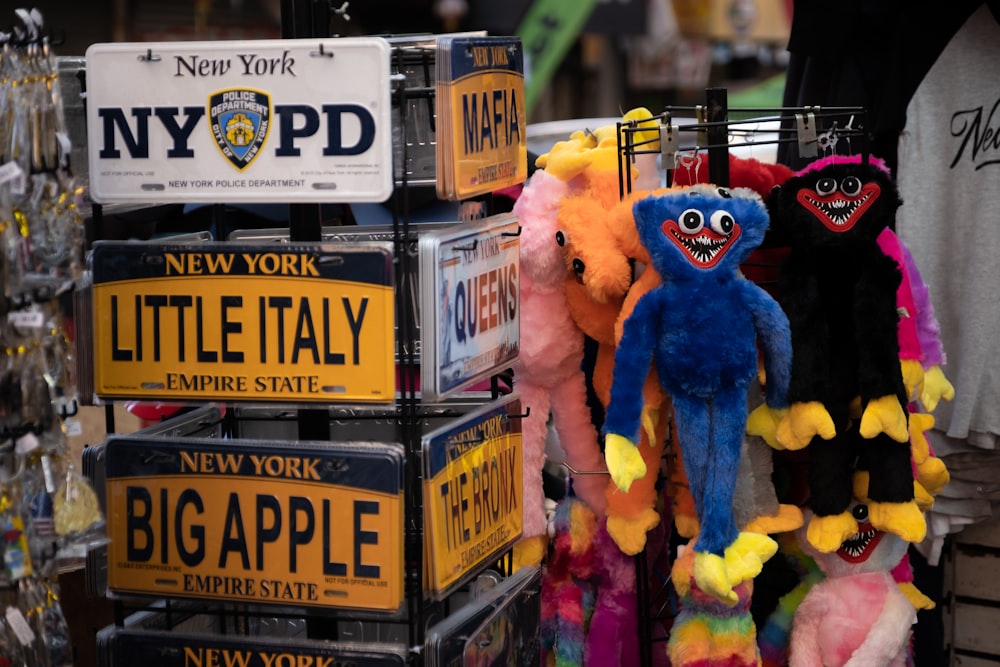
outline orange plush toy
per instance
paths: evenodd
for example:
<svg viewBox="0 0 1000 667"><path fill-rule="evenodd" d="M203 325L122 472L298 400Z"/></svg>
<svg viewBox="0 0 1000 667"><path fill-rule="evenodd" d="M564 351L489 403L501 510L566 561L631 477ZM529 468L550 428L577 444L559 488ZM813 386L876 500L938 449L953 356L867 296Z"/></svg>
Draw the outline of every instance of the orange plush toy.
<svg viewBox="0 0 1000 667"><path fill-rule="evenodd" d="M568 168L566 162L547 161L546 171L554 169L571 184L571 191L560 205L558 217L567 265L572 273L566 284L566 297L570 312L579 327L599 345L592 377L593 389L603 406L609 403L615 346L615 324L621 316L626 297L633 285L633 268L637 258L626 253L619 243L635 228L631 215L612 214L620 206L617 141L614 128L602 128L590 134L596 142ZM647 384L645 415L640 451L647 463L647 474L624 493L609 480L607 496L608 533L623 552L633 556L645 547L647 531L656 526L660 519L656 505L656 485L670 408L653 376ZM643 109L626 114L626 120L649 115Z"/></svg>

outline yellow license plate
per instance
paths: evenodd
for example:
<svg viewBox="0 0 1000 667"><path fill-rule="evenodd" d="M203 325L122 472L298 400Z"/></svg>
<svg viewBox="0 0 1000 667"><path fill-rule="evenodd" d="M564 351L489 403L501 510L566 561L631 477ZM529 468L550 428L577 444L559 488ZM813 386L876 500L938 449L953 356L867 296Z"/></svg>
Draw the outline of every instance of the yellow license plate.
<svg viewBox="0 0 1000 667"><path fill-rule="evenodd" d="M303 606L397 611L403 599L403 459L400 447L373 443L362 446L261 443L194 438L174 440L137 436L109 438L107 449L108 589L119 593Z"/></svg>
<svg viewBox="0 0 1000 667"><path fill-rule="evenodd" d="M374 243L350 245L290 244L280 246L214 244L165 246L98 242L93 257L95 394L110 398L315 402L391 402L395 397L393 269L390 245Z"/></svg>
<svg viewBox="0 0 1000 667"><path fill-rule="evenodd" d="M520 40L515 38L471 38L451 40L451 80L448 84L451 105L454 178L457 199L463 199L523 182L527 175L527 145L523 63Z"/></svg>
<svg viewBox="0 0 1000 667"><path fill-rule="evenodd" d="M523 461L519 398L510 396L462 418L454 424L428 434L422 442L425 469L424 502L426 553L430 562L426 570L428 591L435 597L443 597L474 575L520 537L523 524Z"/></svg>

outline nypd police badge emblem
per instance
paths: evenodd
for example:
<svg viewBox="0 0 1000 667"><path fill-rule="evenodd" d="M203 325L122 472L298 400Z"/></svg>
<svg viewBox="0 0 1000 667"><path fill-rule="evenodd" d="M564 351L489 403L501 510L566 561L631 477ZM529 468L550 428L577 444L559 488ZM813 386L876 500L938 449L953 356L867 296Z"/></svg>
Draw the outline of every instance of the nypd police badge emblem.
<svg viewBox="0 0 1000 667"><path fill-rule="evenodd" d="M271 104L269 95L261 91L244 88L235 88L218 91L210 96L208 108L211 130L216 144L222 153L235 167L241 171L251 164L262 148L267 138L271 117Z"/></svg>

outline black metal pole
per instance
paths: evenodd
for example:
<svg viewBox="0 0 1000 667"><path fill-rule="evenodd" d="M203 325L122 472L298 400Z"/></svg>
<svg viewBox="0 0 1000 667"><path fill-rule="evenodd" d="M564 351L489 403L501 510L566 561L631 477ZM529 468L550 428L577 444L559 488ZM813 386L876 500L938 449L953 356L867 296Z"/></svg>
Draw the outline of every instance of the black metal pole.
<svg viewBox="0 0 1000 667"><path fill-rule="evenodd" d="M329 37L329 0L281 0L281 26L282 38L288 39L318 37ZM294 241L318 242L322 240L322 220L320 204L289 204L289 240ZM305 409L298 412L297 420L299 440L330 440L330 422L329 411L324 409ZM306 620L307 637L318 639L337 639L338 633L336 619L309 615ZM326 7L326 22L322 21L323 12L321 5Z"/></svg>
<svg viewBox="0 0 1000 667"><path fill-rule="evenodd" d="M708 126L707 130L709 150L709 181L716 185L728 187L730 183L728 139L728 127L724 123L728 118L727 88L708 88L706 92L707 110L707 122L713 124Z"/></svg>

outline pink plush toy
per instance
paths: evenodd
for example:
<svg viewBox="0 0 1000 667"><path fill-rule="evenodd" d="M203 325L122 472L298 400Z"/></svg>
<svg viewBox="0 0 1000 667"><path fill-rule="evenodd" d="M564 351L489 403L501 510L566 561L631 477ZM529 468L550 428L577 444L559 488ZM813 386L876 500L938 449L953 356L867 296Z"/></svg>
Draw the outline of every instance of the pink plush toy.
<svg viewBox="0 0 1000 667"><path fill-rule="evenodd" d="M842 543L839 549L830 553L821 553L810 544L800 529L800 543L807 554L813 558L825 575L825 579L811 588L795 612L791 633L789 667L905 667L912 624L916 622L916 610L899 588L892 573L906 552L907 543L893 534L877 530L867 521L867 505L855 502L851 510L859 525L859 532Z"/></svg>
<svg viewBox="0 0 1000 667"><path fill-rule="evenodd" d="M595 572L597 579L597 592L594 609L585 641L584 663L588 665L617 665L621 667L640 667L635 560L621 551L608 532L605 520L600 523L594 536Z"/></svg>
<svg viewBox="0 0 1000 667"><path fill-rule="evenodd" d="M565 284L567 273L562 251L556 240L556 214L558 203L568 191L568 184L544 171L536 171L512 209L520 218L520 280L521 334L519 359L514 368L514 385L531 414L523 420L524 519L523 536L527 538L542 537L546 530L541 473L545 458L545 446L550 410L568 465L577 470L604 471L604 461L586 400L586 383L581 367L583 356L583 335L572 319L566 305ZM600 517L604 514L607 476L598 474L577 476L574 480L574 492ZM534 548L521 562L539 561L543 551Z"/></svg>

